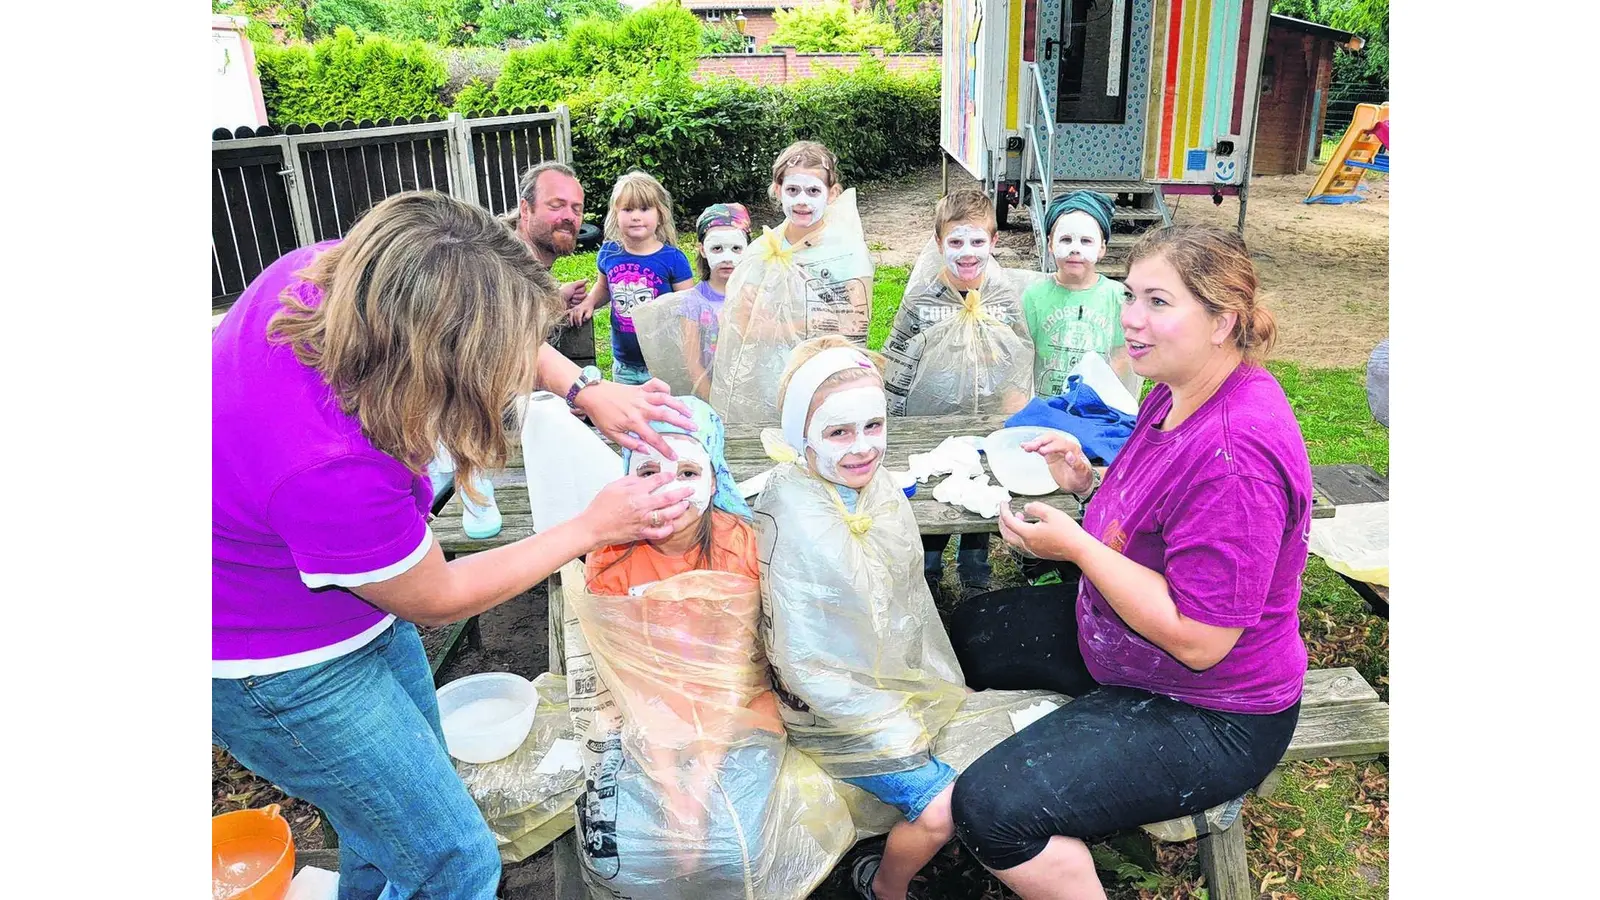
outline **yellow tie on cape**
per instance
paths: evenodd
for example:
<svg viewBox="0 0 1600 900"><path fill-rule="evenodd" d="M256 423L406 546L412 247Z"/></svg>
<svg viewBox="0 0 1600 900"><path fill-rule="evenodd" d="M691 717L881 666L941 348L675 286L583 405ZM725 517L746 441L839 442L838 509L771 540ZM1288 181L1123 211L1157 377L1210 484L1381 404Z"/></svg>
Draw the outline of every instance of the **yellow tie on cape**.
<svg viewBox="0 0 1600 900"><path fill-rule="evenodd" d="M756 242L756 251L758 258L764 261L776 260L785 265L793 265L794 248L782 248L781 236L769 226L764 226L763 234Z"/></svg>

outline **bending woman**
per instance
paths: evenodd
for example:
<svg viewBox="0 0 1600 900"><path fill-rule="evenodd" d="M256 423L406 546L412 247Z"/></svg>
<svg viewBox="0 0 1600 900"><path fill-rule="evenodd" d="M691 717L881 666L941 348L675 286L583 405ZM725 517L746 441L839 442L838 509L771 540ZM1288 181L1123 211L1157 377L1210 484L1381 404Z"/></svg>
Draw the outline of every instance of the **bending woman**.
<svg viewBox="0 0 1600 900"><path fill-rule="evenodd" d="M433 491L423 468L441 443L456 462L456 481L469 493L475 475L503 466L509 445L506 424L516 398L540 384L562 394L625 447L665 446L650 420L688 423L660 383L636 388L596 383L541 342L557 311L554 282L517 237L483 210L430 192L399 194L370 209L345 238L293 251L270 266L248 287L213 335L213 738L247 768L320 808L340 835L340 898L493 898L501 872L495 842L446 755L430 670L414 622L437 627L482 612L536 585L566 562L602 545L665 536L686 507L683 489L652 496L670 477L626 478L610 485L576 519L514 544L447 562L425 523Z"/></svg>
<svg viewBox="0 0 1600 900"><path fill-rule="evenodd" d="M1311 507L1311 474L1305 446L1284 391L1260 363L1274 340L1273 318L1256 300L1257 276L1242 241L1231 232L1207 226L1176 226L1146 234L1132 251L1122 321L1133 370L1158 382L1142 405L1133 434L1089 502L1083 525L1043 503L1027 504L1028 522L1003 509L1000 530L1008 542L1036 556L1073 563L1083 571L1075 596L1059 585L1020 588L977 597L959 610L951 629L963 670L974 688L1048 688L1076 699L1003 742L973 764L957 781L952 804L959 836L987 867L1024 899L1105 897L1083 839L1193 813L1241 797L1279 763L1296 727L1307 657L1297 616ZM1092 489L1093 471L1070 436L1024 445L1045 456L1060 488L1079 494Z"/></svg>

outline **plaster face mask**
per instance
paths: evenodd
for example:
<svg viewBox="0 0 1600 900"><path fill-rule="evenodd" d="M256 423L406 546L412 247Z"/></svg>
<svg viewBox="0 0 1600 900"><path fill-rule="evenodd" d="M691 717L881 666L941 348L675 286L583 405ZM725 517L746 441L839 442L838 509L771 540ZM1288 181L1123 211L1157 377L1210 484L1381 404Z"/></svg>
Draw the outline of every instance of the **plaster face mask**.
<svg viewBox="0 0 1600 900"><path fill-rule="evenodd" d="M820 222L825 212L828 201L829 187L819 178L805 173L793 173L785 176L781 183L780 199L785 216L796 225L809 226Z"/></svg>
<svg viewBox="0 0 1600 900"><path fill-rule="evenodd" d="M960 225L950 230L944 237L942 247L948 271L958 281L969 282L979 278L992 252L991 235L982 229L971 225Z"/></svg>
<svg viewBox="0 0 1600 900"><path fill-rule="evenodd" d="M1099 223L1086 212L1074 211L1059 217L1052 231L1051 240L1052 253L1059 264L1074 260L1084 265L1094 265L1104 254L1104 241Z"/></svg>
<svg viewBox="0 0 1600 900"><path fill-rule="evenodd" d="M698 442L691 438L670 436L666 439L670 440L679 459L674 461L664 459L653 447L647 452L635 452L630 456L629 475L648 476L663 472L674 473L674 481L651 492L657 494L688 486L694 491L686 500L697 512L704 513L710 505L715 475L708 453Z"/></svg>
<svg viewBox="0 0 1600 900"><path fill-rule="evenodd" d="M886 398L882 389L875 384L836 391L827 397L812 415L806 434L807 447L815 454L817 474L831 482L857 488L865 486L886 451L885 421L887 416ZM843 462L848 457L856 457L848 463Z"/></svg>
<svg viewBox="0 0 1600 900"><path fill-rule="evenodd" d="M709 229L702 243L703 250L710 269L714 271L725 264L731 266L738 264L748 243L746 235L740 229L723 226Z"/></svg>

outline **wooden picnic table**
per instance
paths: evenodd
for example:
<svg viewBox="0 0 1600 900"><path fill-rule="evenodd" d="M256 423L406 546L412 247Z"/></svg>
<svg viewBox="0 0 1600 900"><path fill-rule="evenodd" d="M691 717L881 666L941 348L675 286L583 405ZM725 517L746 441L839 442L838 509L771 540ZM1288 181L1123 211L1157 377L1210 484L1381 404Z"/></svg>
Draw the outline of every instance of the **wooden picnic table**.
<svg viewBox="0 0 1600 900"><path fill-rule="evenodd" d="M1362 464L1340 464L1325 466L1313 467L1313 480L1315 491L1335 507L1346 505L1387 501L1389 497L1387 479L1369 466ZM1389 618L1389 587L1357 580L1341 573L1337 573L1372 609L1374 613L1385 619Z"/></svg>
<svg viewBox="0 0 1600 900"><path fill-rule="evenodd" d="M515 447L508 468L493 475L496 504L502 515L503 527L498 535L481 541L467 537L461 526L462 508L459 496L447 502L432 523L433 531L447 555L471 553L511 543L534 534L520 447ZM895 418L890 421L886 466L904 472L911 454L930 452L947 437L966 435L984 436L1002 427L1005 415L958 415L950 416ZM944 476L939 476L920 486L910 501L921 533L927 534L998 532L998 520L980 516L933 499L933 488ZM764 425L729 425L725 453L733 477L739 482L759 474L774 465L761 444L760 433ZM1081 522L1084 508L1074 496L1058 492L1034 498L1069 513ZM1336 512L1328 498L1319 494L1314 499L1313 517L1330 517Z"/></svg>

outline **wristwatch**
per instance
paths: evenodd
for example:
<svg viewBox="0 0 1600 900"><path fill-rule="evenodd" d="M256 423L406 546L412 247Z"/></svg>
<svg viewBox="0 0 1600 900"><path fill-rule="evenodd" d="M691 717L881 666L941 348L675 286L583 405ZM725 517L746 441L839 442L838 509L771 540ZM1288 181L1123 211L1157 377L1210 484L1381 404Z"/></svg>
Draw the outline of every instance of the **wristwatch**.
<svg viewBox="0 0 1600 900"><path fill-rule="evenodd" d="M576 409L575 401L578 394L581 390L602 380L602 373L597 367L590 365L582 368L579 375L567 392L565 397L568 407Z"/></svg>

